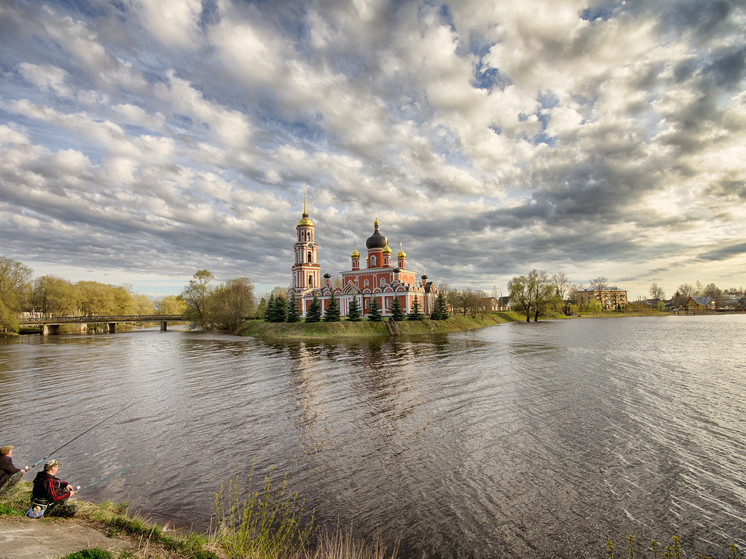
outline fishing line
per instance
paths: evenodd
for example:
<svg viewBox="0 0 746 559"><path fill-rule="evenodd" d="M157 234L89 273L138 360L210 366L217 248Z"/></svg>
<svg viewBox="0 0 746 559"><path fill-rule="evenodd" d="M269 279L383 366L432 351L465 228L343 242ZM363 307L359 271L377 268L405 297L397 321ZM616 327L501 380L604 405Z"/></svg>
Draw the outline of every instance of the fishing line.
<svg viewBox="0 0 746 559"><path fill-rule="evenodd" d="M81 433L58 448L52 451L29 467L27 467L27 471L33 468L45 460L50 456L68 445L82 436L86 434L98 426L124 411L135 405L137 402L131 404L113 414L97 423L85 431Z"/></svg>
<svg viewBox="0 0 746 559"><path fill-rule="evenodd" d="M150 460L167 451L184 443L187 439L181 439L175 443L148 455L140 460L137 461L124 467L82 487L81 486L77 486L76 492L82 491L101 482L126 471L138 465Z"/></svg>

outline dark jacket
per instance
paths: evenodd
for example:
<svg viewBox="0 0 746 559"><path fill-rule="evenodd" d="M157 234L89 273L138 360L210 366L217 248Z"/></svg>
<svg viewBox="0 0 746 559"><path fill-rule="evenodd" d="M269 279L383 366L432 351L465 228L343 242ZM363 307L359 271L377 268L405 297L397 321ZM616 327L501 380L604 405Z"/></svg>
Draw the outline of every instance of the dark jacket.
<svg viewBox="0 0 746 559"><path fill-rule="evenodd" d="M16 473L21 471L13 465L12 460L10 456L0 456L0 487L2 487L11 476Z"/></svg>
<svg viewBox="0 0 746 559"><path fill-rule="evenodd" d="M33 482L32 498L35 500L45 500L50 502L62 500L70 496L70 492L65 490L68 483L60 480L56 477L46 472L42 471L38 473Z"/></svg>

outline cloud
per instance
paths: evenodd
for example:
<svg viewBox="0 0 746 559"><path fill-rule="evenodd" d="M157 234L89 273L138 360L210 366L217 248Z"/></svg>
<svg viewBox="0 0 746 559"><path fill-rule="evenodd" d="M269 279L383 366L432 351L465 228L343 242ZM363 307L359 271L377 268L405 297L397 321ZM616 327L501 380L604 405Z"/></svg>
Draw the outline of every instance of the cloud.
<svg viewBox="0 0 746 559"><path fill-rule="evenodd" d="M571 273L578 282L600 274L646 292L651 273L676 285L707 277L704 255L714 255L719 279L744 268L739 242L746 178L740 153L746 140L743 6L736 2L703 3L692 0L663 3L561 1L548 12L538 0L491 3L467 0L445 6L424 2L274 2L268 3L129 0L121 3L97 3L94 10L75 3L51 3L40 8L14 1L0 9L0 46L5 54L0 81L0 217L10 226L0 237L16 259L90 269L122 267L189 278L195 269L208 268L225 277L248 275L265 283L286 285L303 189L308 188L324 266L334 271L348 267L351 245L362 247L376 213L392 242L404 241L410 267L427 268L430 278L457 286L488 287L534 268ZM44 244L50 229L61 239L54 251Z"/></svg>

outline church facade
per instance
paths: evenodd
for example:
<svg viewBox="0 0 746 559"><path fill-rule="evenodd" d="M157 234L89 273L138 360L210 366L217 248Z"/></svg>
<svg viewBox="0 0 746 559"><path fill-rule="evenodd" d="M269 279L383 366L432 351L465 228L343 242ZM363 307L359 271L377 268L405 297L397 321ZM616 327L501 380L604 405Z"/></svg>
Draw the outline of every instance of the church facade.
<svg viewBox="0 0 746 559"><path fill-rule="evenodd" d="M296 241L294 245L294 262L292 266L292 287L299 306L300 313L304 318L315 296L320 302L323 314L328 307L332 294L339 301L340 316L347 316L352 298L356 299L363 316L369 316L373 299L375 299L381 316L390 316L394 298L398 298L399 304L404 314L410 314L417 299L421 313L427 315L433 312L437 291L424 273L418 283L415 272L406 268L406 255L401 244L394 262L387 238L380 233L378 218L375 219L373 233L365 242L367 255L361 268L361 255L355 248L350 255L351 265L349 270L341 272L341 287L333 287L330 274L325 274L322 282L314 225L308 216L307 203L304 195L304 208L302 216L296 227Z"/></svg>

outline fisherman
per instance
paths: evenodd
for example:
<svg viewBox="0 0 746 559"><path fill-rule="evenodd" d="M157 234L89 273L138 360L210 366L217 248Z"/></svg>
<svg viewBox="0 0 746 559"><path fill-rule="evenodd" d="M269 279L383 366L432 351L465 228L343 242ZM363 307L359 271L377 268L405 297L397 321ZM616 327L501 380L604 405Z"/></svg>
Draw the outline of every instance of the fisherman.
<svg viewBox="0 0 746 559"><path fill-rule="evenodd" d="M21 469L15 467L12 461L12 456L14 447L10 445L6 446L0 447L0 494L10 490L28 470L28 467Z"/></svg>
<svg viewBox="0 0 746 559"><path fill-rule="evenodd" d="M55 476L59 469L59 462L53 458L45 462L43 471L39 472L33 482L32 501L29 516L38 518L43 514L54 516L69 517L74 515L77 511L77 507L65 501L76 493L73 487L65 481L59 479Z"/></svg>

